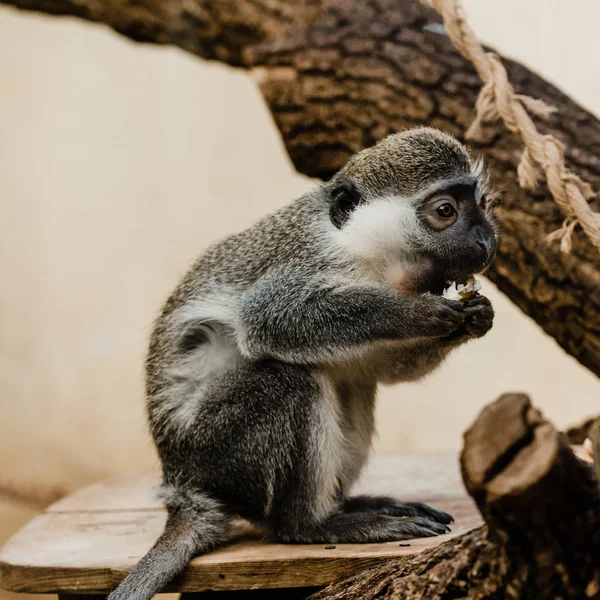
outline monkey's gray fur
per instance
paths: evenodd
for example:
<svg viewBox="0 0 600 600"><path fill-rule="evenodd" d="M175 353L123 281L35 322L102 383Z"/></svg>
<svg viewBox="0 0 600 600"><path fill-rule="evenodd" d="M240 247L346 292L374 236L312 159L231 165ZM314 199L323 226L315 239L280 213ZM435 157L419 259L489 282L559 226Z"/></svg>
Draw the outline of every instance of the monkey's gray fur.
<svg viewBox="0 0 600 600"><path fill-rule="evenodd" d="M417 380L435 368L454 347L488 332L494 313L488 300L480 295L466 302L451 301L441 296L446 281L460 281L487 268L496 251L496 239L485 198L486 177L457 140L430 128L420 128L396 134L354 156L331 180L248 229L219 242L199 258L169 299L155 325L147 361L147 393L150 428L163 465L163 496L168 512L167 528L156 544L112 594L109 600L148 600L178 573L194 555L209 551L227 540L229 520L237 514L260 525L269 539L291 543L349 543L390 541L445 533L452 517L425 505L384 498L345 496L367 460L374 429L374 407L377 384Z"/></svg>

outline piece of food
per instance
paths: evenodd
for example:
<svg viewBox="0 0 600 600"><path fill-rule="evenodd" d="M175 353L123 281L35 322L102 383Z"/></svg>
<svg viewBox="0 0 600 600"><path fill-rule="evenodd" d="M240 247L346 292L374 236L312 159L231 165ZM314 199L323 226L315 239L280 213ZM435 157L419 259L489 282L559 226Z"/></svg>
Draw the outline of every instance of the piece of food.
<svg viewBox="0 0 600 600"><path fill-rule="evenodd" d="M583 444L583 448L585 455L585 459L589 462L593 462L594 460L593 444L590 438L586 438Z"/></svg>
<svg viewBox="0 0 600 600"><path fill-rule="evenodd" d="M480 281L471 276L461 284L452 281L444 291L442 295L446 298L453 300L458 300L465 301L475 296L482 286Z"/></svg>

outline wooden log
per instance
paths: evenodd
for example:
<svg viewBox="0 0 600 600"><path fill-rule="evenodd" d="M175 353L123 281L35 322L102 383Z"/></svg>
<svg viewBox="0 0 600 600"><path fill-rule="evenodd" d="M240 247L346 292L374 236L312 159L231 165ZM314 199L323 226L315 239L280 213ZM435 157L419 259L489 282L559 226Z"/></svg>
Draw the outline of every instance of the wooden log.
<svg viewBox="0 0 600 600"><path fill-rule="evenodd" d="M4 3L54 14L72 15L107 24L136 41L175 44L199 56L253 69L293 162L300 172L327 179L352 153L399 129L426 123L462 138L474 115L473 107L481 85L472 67L453 48L436 15L415 0L194 0L150 0L128 4L113 0L0 0ZM561 226L563 217L544 186L536 194L518 188L516 170L521 151L518 141L500 125L488 126L485 139L472 146L490 165L495 185L504 193L504 205L497 214L502 234L498 258L488 274L504 293L582 364L600 376L600 274L598 253L580 231L576 232L573 251L567 255L545 241L548 234ZM542 130L557 136L566 146L567 166L599 190L600 186L600 122L557 89L521 65L505 59L510 78L518 92L541 98L558 107L558 113L539 125ZM600 203L596 197L591 203L597 211Z"/></svg>
<svg viewBox="0 0 600 600"><path fill-rule="evenodd" d="M312 596L311 600L384 600L408 600L426 598L430 600L509 598L528 600L600 598L600 492L594 467L580 460L573 454L564 435L555 430L530 403L526 395L505 395L484 409L465 435L461 463L464 482L484 518L486 525L418 555L393 561L325 589ZM596 451L596 466L600 465L600 426L591 429Z"/></svg>

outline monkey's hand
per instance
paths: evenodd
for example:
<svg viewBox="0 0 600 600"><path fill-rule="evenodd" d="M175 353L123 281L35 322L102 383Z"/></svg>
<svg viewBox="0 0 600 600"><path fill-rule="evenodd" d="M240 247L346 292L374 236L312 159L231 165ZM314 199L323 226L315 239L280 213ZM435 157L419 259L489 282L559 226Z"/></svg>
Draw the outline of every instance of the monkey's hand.
<svg viewBox="0 0 600 600"><path fill-rule="evenodd" d="M427 293L414 297L415 304L410 314L415 317L415 321L414 325L419 331L415 332L416 336L445 338L452 335L463 327L465 323L466 315L465 310L467 305L462 302L448 299L440 296Z"/></svg>
<svg viewBox="0 0 600 600"><path fill-rule="evenodd" d="M475 339L484 336L491 328L493 324L494 312L491 302L487 297L477 294L476 296L464 302L464 322L456 331L448 336L448 341L465 341L468 339Z"/></svg>

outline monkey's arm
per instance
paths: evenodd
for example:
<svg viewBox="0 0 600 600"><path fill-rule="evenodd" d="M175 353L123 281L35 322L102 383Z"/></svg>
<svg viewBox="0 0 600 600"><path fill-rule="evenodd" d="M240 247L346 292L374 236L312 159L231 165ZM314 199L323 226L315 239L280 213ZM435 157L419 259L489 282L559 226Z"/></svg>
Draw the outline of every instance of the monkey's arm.
<svg viewBox="0 0 600 600"><path fill-rule="evenodd" d="M238 342L243 353L253 358L268 356L292 362L315 362L344 357L373 342L383 340L406 340L447 336L456 331L463 321L463 304L437 296L428 295L402 296L392 290L374 285L341 282L333 283L322 278L300 279L279 272L264 279L247 292L242 300L238 330Z"/></svg>
<svg viewBox="0 0 600 600"><path fill-rule="evenodd" d="M433 370L446 358L450 351L470 340L482 337L491 329L493 323L494 311L489 298L478 295L464 303L464 322L450 335L440 338L421 340L408 347L400 348L387 348L382 350L379 359L376 363L377 379L383 383L394 383L418 380Z"/></svg>

